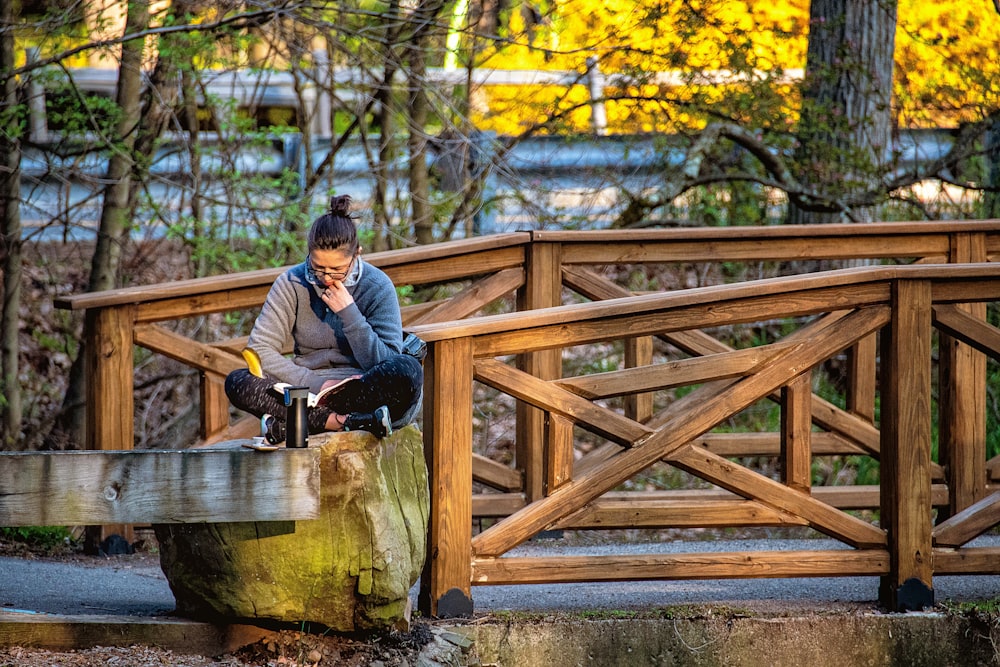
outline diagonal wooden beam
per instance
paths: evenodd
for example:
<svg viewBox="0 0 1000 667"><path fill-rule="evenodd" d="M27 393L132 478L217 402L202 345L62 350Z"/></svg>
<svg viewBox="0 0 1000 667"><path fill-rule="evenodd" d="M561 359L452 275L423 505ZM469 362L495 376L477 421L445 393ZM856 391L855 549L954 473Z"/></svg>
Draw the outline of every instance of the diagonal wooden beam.
<svg viewBox="0 0 1000 667"><path fill-rule="evenodd" d="M936 526L933 530L932 535L935 546L958 548L993 527L1000 523L1000 492L996 492L975 503Z"/></svg>
<svg viewBox="0 0 1000 667"><path fill-rule="evenodd" d="M407 326L462 319L474 314L497 299L514 291L524 284L525 274L522 268L504 269L474 282L456 295L407 322Z"/></svg>
<svg viewBox="0 0 1000 667"><path fill-rule="evenodd" d="M706 383L698 388L667 406L646 423L649 427L658 428L692 410L697 410L700 405L715 395L737 383L742 378L727 378ZM578 476L600 465L620 451L620 447L614 443L608 443L588 453L576 463L574 474ZM817 334L843 317L846 313L834 313L820 320L815 321L789 336L789 340L783 341L780 347L768 346L773 354L786 347L794 343L795 337L801 338ZM727 346L709 337L708 340L729 350ZM758 368L771 361L773 356L761 361ZM813 400L822 400L814 395ZM879 434L875 431L876 440Z"/></svg>
<svg viewBox="0 0 1000 667"><path fill-rule="evenodd" d="M590 270L577 266L563 264L562 269L562 281L564 285L591 300L603 300L633 295L634 293L627 289Z"/></svg>
<svg viewBox="0 0 1000 667"><path fill-rule="evenodd" d="M872 457L878 458L880 454L880 434L878 429L868 421L842 409L814 394L811 402L812 420L823 429L839 434L863 448ZM628 290L593 272L579 267L570 266L563 269L564 283L588 298L600 300L623 297L631 294ZM669 332L659 337L689 353L702 356L730 352L734 349L699 330ZM969 317L960 312L954 318L947 321L965 323ZM936 463L934 473L938 479L943 475L943 470ZM978 329L984 326L983 322L973 321ZM771 399L778 399L777 394Z"/></svg>
<svg viewBox="0 0 1000 667"><path fill-rule="evenodd" d="M651 434L653 430L611 410L594 404L551 383L492 359L484 359L475 361L475 379L536 407L567 417L583 427L622 445L631 445L634 441Z"/></svg>
<svg viewBox="0 0 1000 667"><path fill-rule="evenodd" d="M213 372L225 375L234 370L245 367L245 362L239 357L215 346L199 342L171 331L160 325L152 324L137 324L134 329L133 340L136 344L173 359L204 372Z"/></svg>
<svg viewBox="0 0 1000 667"><path fill-rule="evenodd" d="M862 418L844 410L813 393L811 401L811 411L813 422L827 432L830 436L842 438L847 444L857 446L862 453L878 459L880 455L880 432L876 427ZM646 423L655 428L678 412L689 409L688 404L705 400L705 396L717 390L719 384L707 384L671 404ZM727 352L710 352L717 349L733 351L728 346L700 331L682 332L691 335L684 339L686 350L692 353L707 355L698 359ZM621 449L611 442L603 446L592 450L576 463L577 475L611 457ZM944 469L939 463L931 463L933 478L937 480L944 479ZM829 325L837 319L836 315L809 326ZM788 345L791 341L787 340L767 346L776 349L775 345ZM811 331L807 327L802 330L808 335L814 335L815 329ZM1000 470L1000 456L992 464ZM575 382L574 378L560 382ZM793 340L798 331L788 338ZM777 398L776 393L768 398Z"/></svg>
<svg viewBox="0 0 1000 667"><path fill-rule="evenodd" d="M738 382L739 378L731 378L707 383L671 403L658 413L647 425L655 429L675 418L679 418L686 413L697 410L701 404L734 385ZM574 476L579 476L599 467L606 461L612 458L621 451L622 446L609 442L590 451L574 464Z"/></svg>
<svg viewBox="0 0 1000 667"><path fill-rule="evenodd" d="M813 422L825 430L831 432L836 433L864 449L866 454L878 459L880 452L880 430L864 419L847 412L813 393L811 408Z"/></svg>
<svg viewBox="0 0 1000 667"><path fill-rule="evenodd" d="M939 304L932 307L932 319L934 326L996 360L1000 360L1000 330L951 304Z"/></svg>
<svg viewBox="0 0 1000 667"><path fill-rule="evenodd" d="M885 532L872 525L813 498L808 494L786 486L767 477L699 447L689 445L682 448L669 457L669 463L750 500L755 500L775 509L802 517L815 529L858 548L883 548L887 543Z"/></svg>
<svg viewBox="0 0 1000 667"><path fill-rule="evenodd" d="M771 358L776 351L794 344L783 341L773 344L673 361L651 365L561 379L554 382L559 386L578 395L592 400L648 391L656 391L672 387L703 383L714 380L743 376L753 372Z"/></svg>
<svg viewBox="0 0 1000 667"><path fill-rule="evenodd" d="M505 492L521 490L523 486L523 480L521 472L479 454L473 453L472 472L474 480Z"/></svg>
<svg viewBox="0 0 1000 667"><path fill-rule="evenodd" d="M720 422L766 396L793 378L848 346L856 340L877 330L885 324L888 313L887 307L868 307L857 311L824 328L821 336L805 340L776 354L773 363L704 401L695 409L670 419L655 432L614 456L606 464L568 482L548 496L533 503L475 537L472 542L473 554L495 556L505 552L629 479L658 460L668 456Z"/></svg>

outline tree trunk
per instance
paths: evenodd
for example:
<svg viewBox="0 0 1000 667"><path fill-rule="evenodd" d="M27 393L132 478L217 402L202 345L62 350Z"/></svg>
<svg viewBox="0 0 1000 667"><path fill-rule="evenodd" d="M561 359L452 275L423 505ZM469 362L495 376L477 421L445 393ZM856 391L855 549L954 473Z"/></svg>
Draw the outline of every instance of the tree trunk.
<svg viewBox="0 0 1000 667"><path fill-rule="evenodd" d="M393 79L399 67L398 60L395 56L394 47L397 43L403 23L399 18L400 8L399 0L391 0L386 10L383 14L386 20L382 43L385 49L382 65L382 80L374 94L374 102L379 128L378 152L377 161L373 166L375 181L372 206L375 232L372 250L377 252L392 248L388 190L390 181L390 168L394 155L394 128ZM360 126L360 132L363 138L367 133L365 120L362 115Z"/></svg>
<svg viewBox="0 0 1000 667"><path fill-rule="evenodd" d="M413 42L409 49L409 97L408 102L409 124L408 142L409 150L409 183L413 229L416 242L421 245L431 244L434 240L433 232L434 214L430 199L430 188L427 161L427 140L426 127L428 116L428 100L425 92L426 80L426 61L422 42Z"/></svg>
<svg viewBox="0 0 1000 667"><path fill-rule="evenodd" d="M197 99L197 92L194 77L186 67L181 76L181 86L184 118L188 134L188 157L190 184L190 214L192 221L192 234L196 242L207 236L206 222L204 218L202 187L203 189L201 161L202 149L200 145ZM207 256L203 253L199 253L195 270L195 277L207 276L208 266Z"/></svg>
<svg viewBox="0 0 1000 667"><path fill-rule="evenodd" d="M984 217L989 219L994 218L1000 218L1000 112L995 112L991 116L984 139L984 156L987 186L989 190L985 193L984 202Z"/></svg>
<svg viewBox="0 0 1000 667"><path fill-rule="evenodd" d="M433 243L434 212L431 200L427 158L427 138L426 128L429 112L429 102L427 97L426 58L431 36L430 32L445 4L440 0L432 0L418 6L410 20L417 26L407 46L409 93L408 105L409 121L409 180L412 220L416 243L423 245Z"/></svg>
<svg viewBox="0 0 1000 667"><path fill-rule="evenodd" d="M19 343L22 261L22 232L19 207L20 197L20 133L16 116L13 112L18 103L16 78L7 74L15 68L14 35L10 29L0 31L0 75L3 79L3 99L0 109L4 125L0 130L0 153L3 157L3 164L0 168L0 218L2 226L2 243L0 250L2 255L3 303L0 313L0 409L0 449L12 448L19 441L23 415L19 377ZM16 3L4 1L0 14L0 25L13 26L17 18Z"/></svg>
<svg viewBox="0 0 1000 667"><path fill-rule="evenodd" d="M891 103L896 11L896 0L813 0L810 9L810 30L796 160L801 181L810 184L823 195L810 207L789 206L789 223L818 223L840 221L845 218L859 222L871 222L876 214L875 208L851 209L842 203L843 195L871 188L877 181L891 145L892 112Z"/></svg>
<svg viewBox="0 0 1000 667"><path fill-rule="evenodd" d="M375 185L373 196L373 208L376 233L372 250L376 252L391 249L391 216L389 212L389 201L388 192L390 180L390 166L393 160L394 150L394 132L391 76L388 71L383 78L383 86L376 94L380 133L378 141L378 159L374 169ZM391 67L387 64L387 70Z"/></svg>
<svg viewBox="0 0 1000 667"><path fill-rule="evenodd" d="M135 159L134 151L141 117L142 63L143 40L132 40L123 44L120 64L116 102L122 113L117 129L116 141L108 162L107 183L95 249L92 259L87 292L107 290L117 286L122 247L128 238L130 226L133 174ZM59 420L45 442L48 447L57 448L85 444L84 351L86 340L81 340L79 352L71 368L69 381ZM148 26L149 16L148 2L129 2L125 34L141 31Z"/></svg>
<svg viewBox="0 0 1000 667"><path fill-rule="evenodd" d="M117 141L108 163L107 182L97 238L97 245L92 259L88 291L93 292L111 289L117 286L122 250L130 229L132 174L135 163L135 148L141 119L142 61L143 40L134 40L123 44L117 91L116 103L121 111L122 116L117 128ZM141 30L148 25L149 9L147 2L129 3L125 34Z"/></svg>

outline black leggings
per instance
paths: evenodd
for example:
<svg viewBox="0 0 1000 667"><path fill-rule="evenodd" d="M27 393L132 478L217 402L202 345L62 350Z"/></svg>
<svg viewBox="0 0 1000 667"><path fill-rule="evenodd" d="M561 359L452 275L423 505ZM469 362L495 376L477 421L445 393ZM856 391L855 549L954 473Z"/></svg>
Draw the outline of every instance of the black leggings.
<svg viewBox="0 0 1000 667"><path fill-rule="evenodd" d="M386 359L361 375L360 379L350 383L332 396L328 405L309 408L307 412L308 433L313 434L326 431L326 423L330 414L368 413L383 405L387 406L393 425L412 411L421 396L423 380L423 370L419 361L410 355L398 354ZM283 393L274 389L275 380L271 378L258 378L245 369L239 369L230 373L226 378L225 389L228 398L234 406L259 418L266 414L270 414L280 421L287 419Z"/></svg>

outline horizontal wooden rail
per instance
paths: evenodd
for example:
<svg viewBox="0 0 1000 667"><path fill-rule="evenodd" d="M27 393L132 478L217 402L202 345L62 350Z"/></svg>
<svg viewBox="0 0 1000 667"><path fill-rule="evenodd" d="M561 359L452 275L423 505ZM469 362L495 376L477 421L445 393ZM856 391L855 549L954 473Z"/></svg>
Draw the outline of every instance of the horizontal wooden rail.
<svg viewBox="0 0 1000 667"><path fill-rule="evenodd" d="M0 526L226 522L237 521L277 521L311 519L318 517L320 487L319 448L286 449L264 454L243 447L236 441L201 449L98 452L0 452Z"/></svg>
<svg viewBox="0 0 1000 667"><path fill-rule="evenodd" d="M220 312L261 305L271 284L287 267L259 270L90 293L61 296L54 301L57 308L80 310L161 302L169 304L187 304L192 310L184 311L178 306L162 308L178 314L172 317L188 317L211 312ZM411 284L415 285L462 279L496 269L523 265L523 252L517 250L531 241L529 233L513 233L377 253L365 256L368 261L386 271L398 285Z"/></svg>
<svg viewBox="0 0 1000 667"><path fill-rule="evenodd" d="M473 561L474 583L478 585L495 585L499 582L523 584L598 581L693 579L866 576L883 575L889 572L889 554L883 550L852 551L848 550L794 551L713 553L710 558L700 553L617 556L478 558Z"/></svg>

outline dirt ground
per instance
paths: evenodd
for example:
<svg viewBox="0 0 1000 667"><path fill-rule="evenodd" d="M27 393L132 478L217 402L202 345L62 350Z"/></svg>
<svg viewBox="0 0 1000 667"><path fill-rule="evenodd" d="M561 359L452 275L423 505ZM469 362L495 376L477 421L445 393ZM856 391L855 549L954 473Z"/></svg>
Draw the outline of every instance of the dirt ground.
<svg viewBox="0 0 1000 667"><path fill-rule="evenodd" d="M180 654L169 650L149 646L99 647L69 651L54 651L17 647L0 650L0 667L102 667L111 666L134 667L206 667L210 666L247 667L287 667L320 666L357 667L399 667L415 665L421 649L432 636L426 623L415 623L409 633L395 633L364 640L330 635L320 636L288 631L281 632L277 637L246 646L232 654L210 657Z"/></svg>
<svg viewBox="0 0 1000 667"><path fill-rule="evenodd" d="M22 647L0 648L0 667L205 667L209 666L242 667L407 667L415 665L421 652L434 637L429 620L414 618L407 632L390 631L353 635L327 634L319 635L287 630L274 633L271 637L244 647L231 654L212 656L187 655L152 646L98 647L68 651L56 651ZM34 558L93 565L95 557L84 555L76 543L42 547L0 538L0 555L21 558ZM158 555L149 551L140 551L128 557L158 564Z"/></svg>

